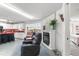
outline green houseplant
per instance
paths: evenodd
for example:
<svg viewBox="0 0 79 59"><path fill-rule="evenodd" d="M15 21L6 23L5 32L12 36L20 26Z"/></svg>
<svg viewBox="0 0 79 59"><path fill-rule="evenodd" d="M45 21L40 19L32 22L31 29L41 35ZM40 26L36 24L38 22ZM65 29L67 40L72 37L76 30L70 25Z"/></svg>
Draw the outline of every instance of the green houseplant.
<svg viewBox="0 0 79 59"><path fill-rule="evenodd" d="M48 24L53 27L53 30L56 30L56 26L57 20L55 18L54 20L50 20L52 21Z"/></svg>

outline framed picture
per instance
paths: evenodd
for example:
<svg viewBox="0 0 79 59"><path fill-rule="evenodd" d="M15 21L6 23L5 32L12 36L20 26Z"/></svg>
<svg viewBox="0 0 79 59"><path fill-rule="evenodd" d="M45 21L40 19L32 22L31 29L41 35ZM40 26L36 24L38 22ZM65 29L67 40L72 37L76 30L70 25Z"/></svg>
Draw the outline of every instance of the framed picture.
<svg viewBox="0 0 79 59"><path fill-rule="evenodd" d="M60 14L61 21L64 22L64 19L63 14Z"/></svg>

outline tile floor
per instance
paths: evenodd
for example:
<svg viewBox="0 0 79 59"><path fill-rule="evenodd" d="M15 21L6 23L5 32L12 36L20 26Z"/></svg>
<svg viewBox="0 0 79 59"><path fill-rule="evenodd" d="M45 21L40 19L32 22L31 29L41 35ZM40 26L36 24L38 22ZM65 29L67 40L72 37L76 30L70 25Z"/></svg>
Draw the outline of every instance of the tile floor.
<svg viewBox="0 0 79 59"><path fill-rule="evenodd" d="M75 45L76 44L71 43L71 55L74 56L79 56L79 46Z"/></svg>
<svg viewBox="0 0 79 59"><path fill-rule="evenodd" d="M20 48L21 50L22 40L17 40L13 42L3 43L5 44L0 44L0 56L20 56L21 55L21 51ZM42 45L41 46L40 55L38 56L50 56L48 53L48 49L46 48Z"/></svg>

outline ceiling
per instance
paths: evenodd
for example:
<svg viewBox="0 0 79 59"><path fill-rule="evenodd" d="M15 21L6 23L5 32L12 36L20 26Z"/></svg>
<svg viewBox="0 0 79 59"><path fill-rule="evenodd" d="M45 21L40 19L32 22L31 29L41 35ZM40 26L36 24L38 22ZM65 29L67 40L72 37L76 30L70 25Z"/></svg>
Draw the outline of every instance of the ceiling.
<svg viewBox="0 0 79 59"><path fill-rule="evenodd" d="M33 22L41 20L48 16L52 14L56 11L61 8L62 4L60 3L11 3L9 4L17 8L18 9L19 9L25 13L27 13L37 18L35 19L30 19L21 15L21 14L16 13L18 12L13 12L13 11L9 9L4 7L5 6L0 5L0 19L6 19L11 21L20 22Z"/></svg>

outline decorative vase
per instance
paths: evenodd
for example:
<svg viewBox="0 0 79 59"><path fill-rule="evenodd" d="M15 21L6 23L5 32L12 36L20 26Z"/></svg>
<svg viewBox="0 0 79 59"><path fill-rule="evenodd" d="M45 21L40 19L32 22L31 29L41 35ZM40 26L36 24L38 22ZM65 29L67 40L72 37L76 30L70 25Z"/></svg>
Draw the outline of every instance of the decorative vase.
<svg viewBox="0 0 79 59"><path fill-rule="evenodd" d="M56 30L56 25L57 24L53 25L53 30Z"/></svg>

